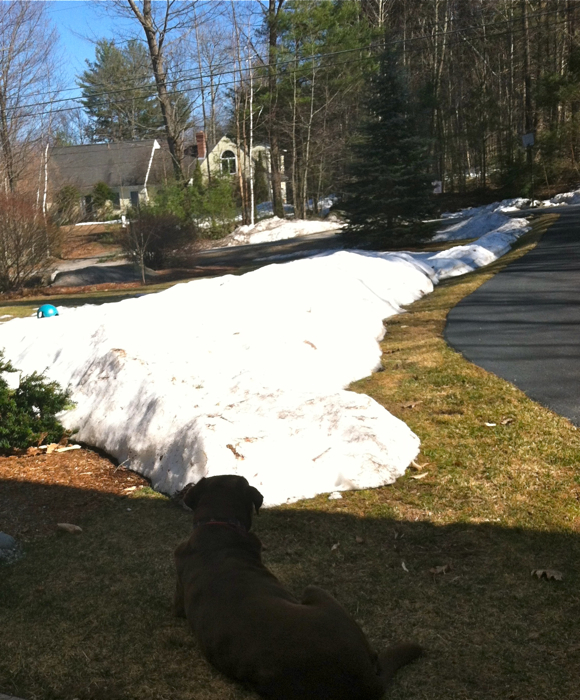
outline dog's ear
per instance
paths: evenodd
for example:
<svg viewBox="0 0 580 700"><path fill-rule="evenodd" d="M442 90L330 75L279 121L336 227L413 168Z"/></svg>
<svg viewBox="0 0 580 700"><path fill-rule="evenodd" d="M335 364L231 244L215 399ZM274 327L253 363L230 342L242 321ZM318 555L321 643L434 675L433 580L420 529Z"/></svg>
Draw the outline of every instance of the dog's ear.
<svg viewBox="0 0 580 700"><path fill-rule="evenodd" d="M262 505L264 500L262 495L255 487L249 486L249 494L257 514Z"/></svg>
<svg viewBox="0 0 580 700"><path fill-rule="evenodd" d="M192 510L195 510L201 496L205 490L207 483L206 478L202 477L195 485L191 485L187 490L183 496L182 500L185 505Z"/></svg>

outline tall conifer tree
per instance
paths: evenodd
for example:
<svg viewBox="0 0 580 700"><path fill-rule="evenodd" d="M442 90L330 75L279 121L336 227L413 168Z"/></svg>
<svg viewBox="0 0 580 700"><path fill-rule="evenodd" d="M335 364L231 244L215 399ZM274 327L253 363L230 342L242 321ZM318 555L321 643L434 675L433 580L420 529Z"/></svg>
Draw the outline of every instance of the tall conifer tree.
<svg viewBox="0 0 580 700"><path fill-rule="evenodd" d="M369 82L369 97L367 103L367 116L352 147L349 180L340 206L348 222L347 234L393 235L393 227L400 221L416 221L428 214L431 209L432 177L429 172L428 140L421 136L416 114L409 96L396 51L388 45L381 57L378 73Z"/></svg>
<svg viewBox="0 0 580 700"><path fill-rule="evenodd" d="M82 90L82 102L90 121L88 134L92 141L116 141L152 138L158 135L163 126L163 121L155 89L154 80L147 51L138 41L130 40L125 48L120 49L111 41L104 39L97 41L95 62L87 61L87 68L79 78L78 83Z"/></svg>

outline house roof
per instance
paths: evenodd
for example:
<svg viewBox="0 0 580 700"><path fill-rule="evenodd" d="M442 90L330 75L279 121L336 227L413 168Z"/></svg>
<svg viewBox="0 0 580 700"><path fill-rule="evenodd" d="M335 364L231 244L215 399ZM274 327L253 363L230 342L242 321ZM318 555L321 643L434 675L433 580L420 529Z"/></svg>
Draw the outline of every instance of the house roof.
<svg viewBox="0 0 580 700"><path fill-rule="evenodd" d="M111 187L143 186L155 140L151 139L141 141L94 144L51 148L49 155L49 168L51 180L57 187L67 184L73 184L83 191L90 190L98 182L104 182ZM171 159L165 140L157 140L161 148L155 152L148 182L154 184L162 181L173 174Z"/></svg>

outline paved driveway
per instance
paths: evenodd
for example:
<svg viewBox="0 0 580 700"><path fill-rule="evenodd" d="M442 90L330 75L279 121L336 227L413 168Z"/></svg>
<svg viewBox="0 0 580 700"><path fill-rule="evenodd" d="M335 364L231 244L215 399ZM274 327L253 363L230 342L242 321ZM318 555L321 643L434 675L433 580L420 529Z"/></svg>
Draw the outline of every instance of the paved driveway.
<svg viewBox="0 0 580 700"><path fill-rule="evenodd" d="M457 305L449 314L445 334L447 342L472 362L512 382L532 398L580 425L580 206L559 208L560 219L548 229L535 249L510 265Z"/></svg>

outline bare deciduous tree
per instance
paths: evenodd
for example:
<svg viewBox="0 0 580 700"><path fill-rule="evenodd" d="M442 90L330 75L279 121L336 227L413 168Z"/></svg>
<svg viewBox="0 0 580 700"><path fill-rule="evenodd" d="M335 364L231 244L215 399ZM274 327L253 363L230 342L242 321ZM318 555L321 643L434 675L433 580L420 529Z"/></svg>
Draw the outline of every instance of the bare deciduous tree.
<svg viewBox="0 0 580 700"><path fill-rule="evenodd" d="M45 222L29 199L16 194L0 194L0 291L8 291L20 288L32 278L45 270L49 257L49 251L55 242L57 231L47 226Z"/></svg>
<svg viewBox="0 0 580 700"><path fill-rule="evenodd" d="M178 102L172 94L168 63L168 49L169 39L189 30L193 26L192 17L195 6L195 0L188 2L176 2L176 0L165 0L153 4L151 0L113 0L105 3L106 7L114 7L118 14L137 20L144 33L149 53L169 149L172 159L175 178L181 182L186 178L183 169L184 147L184 133L188 125L183 121Z"/></svg>
<svg viewBox="0 0 580 700"><path fill-rule="evenodd" d="M15 0L0 3L0 153L4 191L15 191L18 180L28 163L30 152L43 129L43 121L40 117L45 113L56 91L54 77L57 67L56 52L57 36L48 18L44 4L25 0Z"/></svg>

